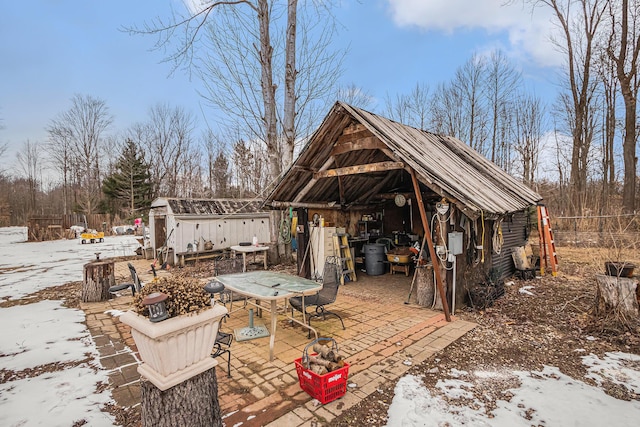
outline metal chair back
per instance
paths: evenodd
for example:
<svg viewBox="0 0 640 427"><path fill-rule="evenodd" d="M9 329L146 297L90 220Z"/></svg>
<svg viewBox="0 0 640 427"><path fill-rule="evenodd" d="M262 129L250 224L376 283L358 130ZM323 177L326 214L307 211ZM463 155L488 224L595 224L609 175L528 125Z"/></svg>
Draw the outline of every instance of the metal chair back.
<svg viewBox="0 0 640 427"><path fill-rule="evenodd" d="M135 296L135 293L140 291L143 285L139 278L139 277L135 268L131 263L128 263L128 267L130 271L131 276L133 283L133 293Z"/></svg>
<svg viewBox="0 0 640 427"><path fill-rule="evenodd" d="M327 257L323 272L323 288L318 292L316 304L320 306L327 305L335 302L340 284L338 269L338 264L339 260L335 257Z"/></svg>

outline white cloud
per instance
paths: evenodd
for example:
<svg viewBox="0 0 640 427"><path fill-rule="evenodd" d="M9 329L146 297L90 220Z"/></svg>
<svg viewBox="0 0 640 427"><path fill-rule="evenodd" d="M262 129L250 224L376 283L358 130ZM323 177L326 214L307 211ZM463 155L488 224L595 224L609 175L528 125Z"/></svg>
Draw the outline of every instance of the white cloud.
<svg viewBox="0 0 640 427"><path fill-rule="evenodd" d="M187 9L190 13L192 15L194 15L202 11L206 5L207 6L210 2L211 1L206 0L182 0L182 2Z"/></svg>
<svg viewBox="0 0 640 427"><path fill-rule="evenodd" d="M387 0L395 23L401 27L416 27L421 29L451 33L464 29L470 30L481 29L490 34L506 34L509 44L508 50L515 56L523 56L533 61L540 66L557 66L561 64L562 57L555 49L549 40L549 36L555 30L549 11L539 8L532 11L529 5L523 5L521 1L492 0Z"/></svg>

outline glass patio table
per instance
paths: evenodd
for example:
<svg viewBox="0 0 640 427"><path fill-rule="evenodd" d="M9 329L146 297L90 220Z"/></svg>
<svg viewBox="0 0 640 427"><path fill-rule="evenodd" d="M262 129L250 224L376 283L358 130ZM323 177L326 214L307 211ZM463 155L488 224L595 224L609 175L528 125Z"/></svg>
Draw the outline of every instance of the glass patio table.
<svg viewBox="0 0 640 427"><path fill-rule="evenodd" d="M322 284L305 278L284 273L271 271L253 271L241 273L221 275L212 278L222 284L230 291L256 300L256 303L246 301L260 309L265 309L271 313L271 324L270 339L269 360L273 361L276 328L278 311L277 302L281 300L285 301L283 315L289 319L311 330L318 337L316 330L306 323L306 316L303 311L303 318L302 322L288 315L286 308L286 302L290 297L314 294L322 288ZM270 309L260 305L260 301L270 301Z"/></svg>

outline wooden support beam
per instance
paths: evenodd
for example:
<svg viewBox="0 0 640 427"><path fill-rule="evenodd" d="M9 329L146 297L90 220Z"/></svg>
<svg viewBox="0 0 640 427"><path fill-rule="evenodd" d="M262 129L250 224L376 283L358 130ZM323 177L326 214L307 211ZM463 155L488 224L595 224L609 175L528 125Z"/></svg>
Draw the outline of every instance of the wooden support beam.
<svg viewBox="0 0 640 427"><path fill-rule="evenodd" d="M314 174L313 178L318 179L349 175L370 173L375 172L382 172L391 170L404 169L404 163L400 162L379 162L369 164L357 165L323 171L320 171Z"/></svg>
<svg viewBox="0 0 640 427"><path fill-rule="evenodd" d="M367 129L364 129L353 133L343 134L339 136L338 135L337 142L339 143L348 142L352 142L356 140L373 136L375 135L372 132Z"/></svg>
<svg viewBox="0 0 640 427"><path fill-rule="evenodd" d="M331 154L335 156L335 155L342 154L353 151L362 150L368 149L373 150L373 149L382 150L386 148L386 145L382 143L379 139L373 136L364 138L342 142L338 141L332 150Z"/></svg>
<svg viewBox="0 0 640 427"><path fill-rule="evenodd" d="M336 202L324 203L319 202L317 203L304 203L292 201L289 202L285 201L272 201L269 205L274 208L281 209L292 207L293 208L300 208L323 209L341 209L340 204Z"/></svg>
<svg viewBox="0 0 640 427"><path fill-rule="evenodd" d="M363 131L368 129L362 124L358 123L352 125L345 128L344 129L342 133L344 135L352 134L354 133Z"/></svg>
<svg viewBox="0 0 640 427"><path fill-rule="evenodd" d="M311 189L314 186L318 179L314 176L299 193L295 196L294 202L299 202ZM334 157L330 156L325 162L319 170L320 172L328 169L334 161Z"/></svg>
<svg viewBox="0 0 640 427"><path fill-rule="evenodd" d="M439 259L436 254L432 239L427 217L418 181L414 170L411 168L411 176L414 188L414 190L420 213L427 240L427 244L429 248L430 258L431 258L436 279L436 285L441 299L446 320L449 322L451 321L448 302L445 294L439 266L437 264Z"/></svg>
<svg viewBox="0 0 640 427"><path fill-rule="evenodd" d="M343 205L346 203L344 192L344 185L342 176L338 176L338 180L339 198L340 204ZM339 168L340 166L336 157L335 159L335 164L336 168Z"/></svg>

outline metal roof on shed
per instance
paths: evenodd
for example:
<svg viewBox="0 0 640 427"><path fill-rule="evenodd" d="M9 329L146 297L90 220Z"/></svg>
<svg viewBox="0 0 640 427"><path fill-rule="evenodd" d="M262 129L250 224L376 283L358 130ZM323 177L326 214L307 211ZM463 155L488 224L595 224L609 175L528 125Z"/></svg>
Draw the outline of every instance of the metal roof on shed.
<svg viewBox="0 0 640 427"><path fill-rule="evenodd" d="M221 215L240 214L263 213L267 212L262 206L264 200L246 199L191 199L169 198L158 198L152 203L152 207L156 207L168 205L172 213L178 215Z"/></svg>
<svg viewBox="0 0 640 427"><path fill-rule="evenodd" d="M428 132L405 125L338 101L305 146L300 155L267 199L267 204L273 201L283 202L330 203L338 200L341 191L348 203L361 203L372 199L373 194L363 195L375 189L379 193L396 191L400 188L411 189L406 167L414 170L420 182L441 197L445 197L454 202L470 217L487 216L497 216L519 211L537 203L542 200L541 196L458 139ZM341 176L343 190L339 190L338 177L315 179L316 173L327 169L378 163L383 162L403 162L405 169L379 171L372 173ZM340 137L344 142L346 131L359 124L367 130L353 133L361 142L366 135L374 135L387 149L336 150Z"/></svg>

